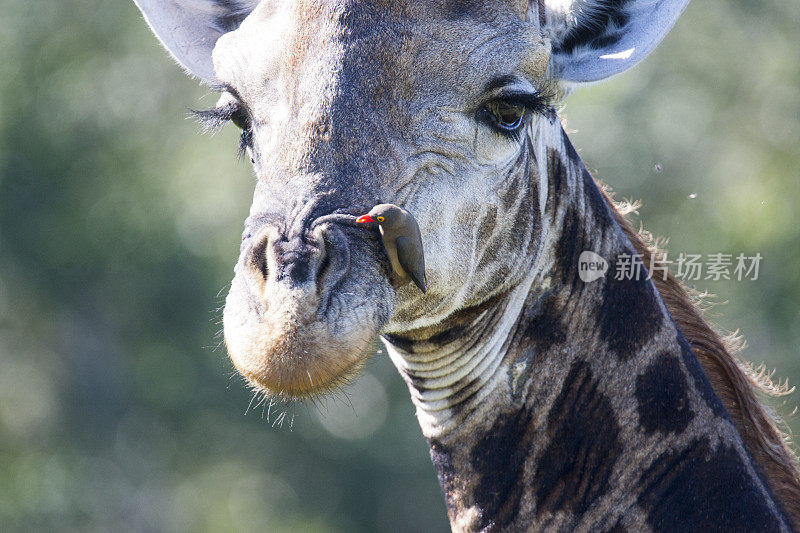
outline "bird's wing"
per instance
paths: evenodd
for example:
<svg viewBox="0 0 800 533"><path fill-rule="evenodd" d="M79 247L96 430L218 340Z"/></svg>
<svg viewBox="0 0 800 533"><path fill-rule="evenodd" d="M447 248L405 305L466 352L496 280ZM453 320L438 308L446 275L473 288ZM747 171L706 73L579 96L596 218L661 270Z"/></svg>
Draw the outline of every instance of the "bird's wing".
<svg viewBox="0 0 800 533"><path fill-rule="evenodd" d="M422 292L426 293L424 254L421 241L416 243L410 238L401 236L396 239L396 244L398 260L405 271Z"/></svg>

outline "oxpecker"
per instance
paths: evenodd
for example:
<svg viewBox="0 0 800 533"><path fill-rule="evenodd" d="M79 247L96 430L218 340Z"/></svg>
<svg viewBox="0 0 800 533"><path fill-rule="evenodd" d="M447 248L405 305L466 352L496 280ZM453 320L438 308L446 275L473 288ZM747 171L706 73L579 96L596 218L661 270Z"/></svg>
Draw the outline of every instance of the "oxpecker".
<svg viewBox="0 0 800 533"><path fill-rule="evenodd" d="M357 223L377 223L385 250L396 278L398 286L413 281L422 292L426 293L424 254L419 226L413 216L405 210L393 204L379 204L372 208L369 213L358 218Z"/></svg>

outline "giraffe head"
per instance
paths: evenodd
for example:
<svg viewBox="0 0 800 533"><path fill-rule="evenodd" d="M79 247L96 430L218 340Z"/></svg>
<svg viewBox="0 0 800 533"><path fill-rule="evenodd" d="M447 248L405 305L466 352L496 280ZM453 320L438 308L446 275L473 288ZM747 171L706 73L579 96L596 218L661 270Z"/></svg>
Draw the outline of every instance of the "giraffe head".
<svg viewBox="0 0 800 533"><path fill-rule="evenodd" d="M560 143L561 131L554 107L574 84L599 80L629 68L649 53L667 32L688 0L493 0L348 0L340 2L301 0L136 0L156 34L184 68L223 93L217 107L206 113L213 121L230 119L243 129L242 141L258 179L224 316L226 344L235 367L257 387L294 398L334 388L367 358L375 335L409 333L423 338L464 308L479 306L517 287L537 262L548 226L547 150ZM401 205L419 221L426 254L427 295L408 286L394 290L389 282L386 257L375 234L353 223L355 216L382 202Z"/></svg>

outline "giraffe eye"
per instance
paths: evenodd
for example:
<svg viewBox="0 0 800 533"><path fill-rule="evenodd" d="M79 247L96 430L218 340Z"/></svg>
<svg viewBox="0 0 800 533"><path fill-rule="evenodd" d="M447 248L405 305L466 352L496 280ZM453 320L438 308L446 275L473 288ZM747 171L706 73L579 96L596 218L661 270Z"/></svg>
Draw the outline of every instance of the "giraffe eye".
<svg viewBox="0 0 800 533"><path fill-rule="evenodd" d="M522 124L525 113L525 107L522 105L515 104L501 100L493 100L485 106L495 126L504 131L511 132L518 130Z"/></svg>
<svg viewBox="0 0 800 533"><path fill-rule="evenodd" d="M236 109L231 113L230 119L233 124L243 131L249 131L251 126L250 119L246 111L242 107L237 105Z"/></svg>

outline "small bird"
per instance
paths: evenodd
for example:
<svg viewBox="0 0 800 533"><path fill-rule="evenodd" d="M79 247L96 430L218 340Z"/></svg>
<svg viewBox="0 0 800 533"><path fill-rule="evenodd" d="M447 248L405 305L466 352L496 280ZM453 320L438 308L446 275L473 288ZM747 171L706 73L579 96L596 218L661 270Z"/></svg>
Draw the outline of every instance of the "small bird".
<svg viewBox="0 0 800 533"><path fill-rule="evenodd" d="M412 280L422 292L426 293L424 254L420 231L417 222L411 214L398 206L391 204L379 204L372 208L369 213L357 218L356 222L360 224L374 222L378 224L384 247L399 284L404 284Z"/></svg>

